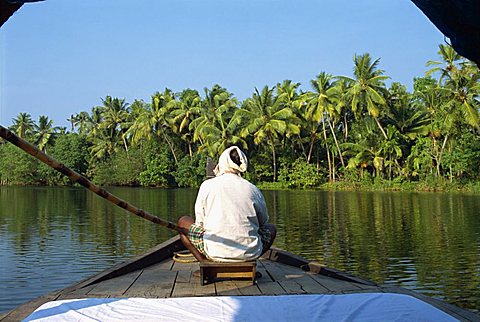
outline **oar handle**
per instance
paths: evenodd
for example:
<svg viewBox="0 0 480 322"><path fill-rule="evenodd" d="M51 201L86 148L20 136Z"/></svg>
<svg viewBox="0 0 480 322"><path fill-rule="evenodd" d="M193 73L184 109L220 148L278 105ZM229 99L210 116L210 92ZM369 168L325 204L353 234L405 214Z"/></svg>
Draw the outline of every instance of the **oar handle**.
<svg viewBox="0 0 480 322"><path fill-rule="evenodd" d="M46 154L33 145L16 135L6 128L0 125L0 136L44 163L68 177L71 180L83 186L96 194L122 208L136 215L152 222L166 227L173 230L180 231L181 229L176 224L162 219L134 206L112 194L100 187L94 184L85 177L67 167Z"/></svg>

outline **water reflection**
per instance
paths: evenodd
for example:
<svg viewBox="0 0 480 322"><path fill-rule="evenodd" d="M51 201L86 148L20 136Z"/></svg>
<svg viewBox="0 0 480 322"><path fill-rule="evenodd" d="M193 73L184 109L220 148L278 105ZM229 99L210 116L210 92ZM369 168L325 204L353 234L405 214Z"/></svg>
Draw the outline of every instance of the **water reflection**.
<svg viewBox="0 0 480 322"><path fill-rule="evenodd" d="M275 246L339 269L383 283L404 286L470 309L478 309L480 305L480 218L476 212L480 205L480 197L455 194L381 193L304 191L264 191L271 218L279 230ZM174 235L171 231L134 216L81 188L25 188L0 187L0 312L7 310L29 299L66 286L96 273L101 270L142 252ZM149 189L111 188L110 190L121 198L169 221L176 221L180 216L192 213L196 190L182 189Z"/></svg>

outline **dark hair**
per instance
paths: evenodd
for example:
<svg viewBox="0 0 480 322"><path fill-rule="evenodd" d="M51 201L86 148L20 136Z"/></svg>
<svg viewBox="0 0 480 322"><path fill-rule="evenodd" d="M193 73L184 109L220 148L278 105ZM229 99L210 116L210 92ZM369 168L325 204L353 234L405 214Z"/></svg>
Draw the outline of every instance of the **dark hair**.
<svg viewBox="0 0 480 322"><path fill-rule="evenodd" d="M237 149L232 149L229 154L232 161L240 167L241 163L239 154L238 153Z"/></svg>

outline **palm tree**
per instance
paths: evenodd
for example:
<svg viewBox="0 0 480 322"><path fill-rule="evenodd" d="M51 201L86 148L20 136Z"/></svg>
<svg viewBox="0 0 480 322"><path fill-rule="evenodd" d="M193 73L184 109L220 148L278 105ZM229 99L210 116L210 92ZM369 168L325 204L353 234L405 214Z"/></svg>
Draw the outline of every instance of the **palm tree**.
<svg viewBox="0 0 480 322"><path fill-rule="evenodd" d="M78 134L81 135L87 135L90 131L90 130L93 126L93 120L91 116L90 116L88 112L83 111L79 113L71 116L70 120L72 123L72 131L74 131L76 126L77 128L78 126ZM92 116L94 114L93 110L92 112Z"/></svg>
<svg viewBox="0 0 480 322"><path fill-rule="evenodd" d="M439 53L444 63L430 61L427 65L444 65L443 68L438 67L431 69L428 73L430 74L437 71L441 71L441 76L437 89L430 89L430 92L437 92L441 103L432 110L434 131L433 136L436 157L437 175L440 175L442 157L448 142L451 148L456 133L462 126L462 124L467 124L477 131L480 129L480 121L478 96L480 92L480 86L479 82L480 76L478 69L469 62L461 58L450 46L440 45ZM443 144L439 147L436 143L435 138L441 135L443 135Z"/></svg>
<svg viewBox="0 0 480 322"><path fill-rule="evenodd" d="M439 84L441 84L445 77L452 78L456 78L456 76L459 72L459 68L458 63L464 61L460 55L456 53L454 49L450 45L446 45L440 44L438 53L443 61L439 61L429 60L426 64L426 66L434 66L426 72L426 76L428 77L435 73L440 72Z"/></svg>
<svg viewBox="0 0 480 322"><path fill-rule="evenodd" d="M138 110L138 116L126 133L131 136L133 143L137 143L144 139L156 139L158 140L163 139L167 144L177 165L178 161L174 145L170 137L172 128L171 112L176 103L174 94L170 89L166 88L163 93L161 92L157 92L152 96L151 103L143 108Z"/></svg>
<svg viewBox="0 0 480 322"><path fill-rule="evenodd" d="M343 142L347 141L349 133L349 123L351 123L353 114L348 108L349 102L347 93L350 86L349 82L345 79L337 78L333 84L333 87L331 95L334 108L332 113L330 114L336 119L343 119L339 125L343 133Z"/></svg>
<svg viewBox="0 0 480 322"><path fill-rule="evenodd" d="M192 150L194 131L190 130L190 125L194 119L200 116L201 106L201 98L199 94L196 90L187 89L180 93L179 98L171 112L173 132L180 136L183 141L187 144L190 158L194 157Z"/></svg>
<svg viewBox="0 0 480 322"><path fill-rule="evenodd" d="M290 121L294 115L292 109L285 106L285 94L276 95L274 93L275 88L270 88L266 85L260 93L256 87L253 96L245 101L243 108L238 111L238 115L245 124L241 132L243 138L253 134L253 140L256 145L260 145L264 143L270 146L272 152L273 172L273 181L276 181L277 175L276 152L276 145L278 137L285 134L288 131L293 134L297 134L301 131L298 125Z"/></svg>
<svg viewBox="0 0 480 322"><path fill-rule="evenodd" d="M291 108L293 115L290 121L296 123L301 129L301 123L303 118L302 113L302 109L305 104L304 93L298 91L301 84L297 82L293 82L290 80L285 80L281 83L277 83L276 88L278 96L284 97L284 101L285 107ZM292 153L296 154L298 150L294 148L297 145L302 149L302 154L306 159L306 155L303 143L304 140L301 135L301 132L295 133L291 133L287 128L286 137L289 140L284 140L284 147L288 145L288 142L291 142L291 149Z"/></svg>
<svg viewBox="0 0 480 322"><path fill-rule="evenodd" d="M379 69L377 69L380 59L377 59L372 62L371 56L367 53L359 56L354 56L354 79L342 76L340 78L345 80L351 84L351 86L347 92L347 95L351 103L351 108L354 114L358 116L363 114L365 111L372 116L385 139L388 137L379 121L380 112L380 108L386 105L386 102L382 94L385 92L385 86L383 81L390 77L383 75L384 71Z"/></svg>
<svg viewBox="0 0 480 322"><path fill-rule="evenodd" d="M392 179L392 166L400 170L400 165L398 161L403 155L401 144L401 136L400 132L396 128L396 127L392 125L387 125L387 139L383 141L378 152L385 160L385 164L388 168L388 175L389 179Z"/></svg>
<svg viewBox="0 0 480 322"><path fill-rule="evenodd" d="M35 125L34 121L32 119L30 114L22 112L17 117L13 119L13 124L11 128L19 137L25 139L32 134L34 129Z"/></svg>
<svg viewBox="0 0 480 322"><path fill-rule="evenodd" d="M401 134L412 140L413 140L420 136L424 136L428 134L428 127L431 121L430 116L424 104L416 104L412 95L407 92L406 87L395 82L391 86L388 92L389 94L387 102L389 107L387 118L388 122L396 127ZM416 95L425 99L428 99L423 92L418 92Z"/></svg>
<svg viewBox="0 0 480 322"><path fill-rule="evenodd" d="M237 101L230 92L218 85L214 85L212 89L205 88L205 97L202 101L201 108L199 116L192 121L189 126L189 130L194 132L193 141L200 142L199 151L206 151L211 157L215 158L227 147L232 144L244 144L241 138L237 134L239 120L233 118L237 109Z"/></svg>
<svg viewBox="0 0 480 322"><path fill-rule="evenodd" d="M446 104L455 108L456 111L459 111L458 116L458 121L464 121L478 131L480 124L479 109L480 105L478 99L480 92L480 73L476 70L472 68L474 66L463 65L460 71L450 77L446 80L444 85L441 89L446 96Z"/></svg>
<svg viewBox="0 0 480 322"><path fill-rule="evenodd" d="M108 96L104 99L102 99L103 107L103 121L100 125L102 129L106 129L108 134L113 140L117 137L121 137L125 151L129 152L128 151L128 146L125 135L127 131L126 124L129 114L129 105L125 103L125 99L113 98L110 96Z"/></svg>
<svg viewBox="0 0 480 322"><path fill-rule="evenodd" d="M41 115L39 119L38 125L35 125L35 132L34 136L35 138L35 142L41 151L46 152L47 145L51 145L55 135L58 128L53 126L53 120L49 120L47 116Z"/></svg>
<svg viewBox="0 0 480 322"><path fill-rule="evenodd" d="M342 166L345 167L345 165L340 147L335 133L336 131L332 122L332 118L338 116L340 112L336 109L335 98L333 97L341 97L337 89L331 81L334 77L332 75L324 72L322 72L313 80L311 80L313 91L307 106L307 117L316 122L321 122L327 152L327 156L330 172L332 175L332 165L327 141L327 133L325 123L327 123L335 143ZM309 157L311 154L312 145L310 146Z"/></svg>

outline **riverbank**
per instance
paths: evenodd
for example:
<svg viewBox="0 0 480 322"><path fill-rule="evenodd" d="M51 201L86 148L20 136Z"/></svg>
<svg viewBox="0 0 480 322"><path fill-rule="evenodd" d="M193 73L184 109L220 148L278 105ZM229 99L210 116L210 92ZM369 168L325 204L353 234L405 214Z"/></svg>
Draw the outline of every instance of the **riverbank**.
<svg viewBox="0 0 480 322"><path fill-rule="evenodd" d="M345 179L324 183L316 186L300 187L293 187L284 182L259 182L255 184L262 190L313 190L336 191L359 191L378 192L387 191L410 192L453 192L475 194L480 194L480 182L472 182L450 181L442 178L429 180L412 182L396 180L392 180L376 179L372 181L368 180L345 180ZM14 187L18 186L22 187L33 186L38 187L71 186L67 184L63 185L25 184L7 184L0 182L0 187ZM134 188L142 187L139 185L107 185L111 187L129 187ZM167 188L165 187L156 187L159 188ZM178 188L176 187L168 187L171 188Z"/></svg>
<svg viewBox="0 0 480 322"><path fill-rule="evenodd" d="M411 182L396 180L376 179L372 181L359 181L340 180L333 182L324 183L316 187L300 188L294 188L297 189L313 189L339 191L373 191L377 192L386 191L413 192L454 192L465 193L480 194L480 182L467 182L453 181L442 179L434 179L422 181ZM263 182L257 184L262 190L290 190L292 188L281 182Z"/></svg>

